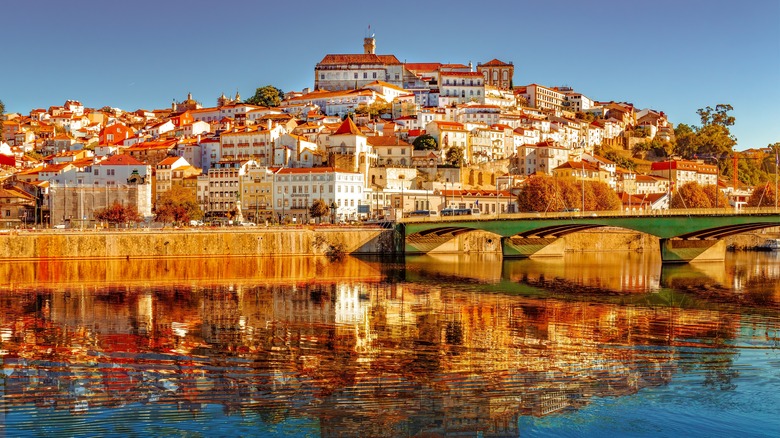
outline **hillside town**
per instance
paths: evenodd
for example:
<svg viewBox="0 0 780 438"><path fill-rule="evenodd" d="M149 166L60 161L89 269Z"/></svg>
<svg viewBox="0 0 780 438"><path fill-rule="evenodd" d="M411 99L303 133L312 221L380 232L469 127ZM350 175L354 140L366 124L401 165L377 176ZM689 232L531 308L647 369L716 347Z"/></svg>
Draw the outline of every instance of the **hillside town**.
<svg viewBox="0 0 780 438"><path fill-rule="evenodd" d="M517 196L529 177L539 175L605 183L615 192L625 211L669 209L673 189L691 181L719 188L733 208L747 202L751 188L719 177L718 162L705 159L683 160L671 155L632 170L603 154L603 150L630 151L638 144L654 140L672 141L675 129L663 111L636 107L632 103L601 100L566 86L515 85L514 63L493 59L475 64L407 63L392 55L376 55L376 38L365 37L362 54L327 54L314 67L314 86L282 94L276 104L256 105L239 96L218 96L210 107L191 95L162 109L127 111L113 107L87 108L76 99L23 114L3 114L0 150L0 227L95 227L99 221L95 213L117 203L137 211L142 221L153 222L158 203L173 189L189 192L202 212L199 223L310 223L312 207L319 200L329 211L318 219L336 222L397 219L414 213L464 209L492 215L521 212Z"/></svg>

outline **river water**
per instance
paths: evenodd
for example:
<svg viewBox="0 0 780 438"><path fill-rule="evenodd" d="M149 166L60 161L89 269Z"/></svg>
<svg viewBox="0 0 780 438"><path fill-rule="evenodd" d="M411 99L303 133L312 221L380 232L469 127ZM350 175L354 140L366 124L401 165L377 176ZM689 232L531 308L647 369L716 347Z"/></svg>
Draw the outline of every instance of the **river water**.
<svg viewBox="0 0 780 438"><path fill-rule="evenodd" d="M46 261L31 263L0 263L0 303L0 436L485 436L779 436L780 427L780 259L776 253L737 252L719 263L664 266L653 254L568 254L561 259L503 261L491 256L419 256L399 262L352 258L335 261L317 258L278 259Z"/></svg>

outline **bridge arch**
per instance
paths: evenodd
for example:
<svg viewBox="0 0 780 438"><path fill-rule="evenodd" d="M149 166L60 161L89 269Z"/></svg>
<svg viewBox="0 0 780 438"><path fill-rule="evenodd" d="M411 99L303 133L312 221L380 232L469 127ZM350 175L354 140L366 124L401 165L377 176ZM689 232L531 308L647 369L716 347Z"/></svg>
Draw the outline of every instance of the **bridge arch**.
<svg viewBox="0 0 780 438"><path fill-rule="evenodd" d="M424 253L436 248L445 242L472 231L483 231L502 237L504 256L526 256L527 252L522 251L508 252L505 243L512 242L530 248L542 248L550 245L565 235L599 227L619 227L655 236L660 239L662 256L668 261L689 261L695 259L728 236L765 228L780 226L780 214L774 212L765 214L661 216L644 215L634 216L615 215L599 216L579 216L535 217L526 215L522 217L481 218L404 221L403 230L407 253ZM721 255L716 255L722 259L725 255L725 244ZM535 249L531 254L537 254Z"/></svg>

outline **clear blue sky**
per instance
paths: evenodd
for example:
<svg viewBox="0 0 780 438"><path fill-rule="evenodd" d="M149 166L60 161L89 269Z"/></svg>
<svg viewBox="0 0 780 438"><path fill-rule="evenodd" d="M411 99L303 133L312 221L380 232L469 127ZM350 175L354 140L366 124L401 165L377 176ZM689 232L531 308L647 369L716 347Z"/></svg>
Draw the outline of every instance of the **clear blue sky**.
<svg viewBox="0 0 780 438"><path fill-rule="evenodd" d="M721 0L661 0L646 2L607 0L591 2L577 0L464 2L242 1L163 0L149 1L38 0L2 4L0 94L7 111L23 113L76 99L88 107L115 106L126 110L163 108L191 93L206 106L213 106L220 94L251 96L256 88L270 83L286 91L313 87L313 67L327 53L362 53L362 40L369 24L377 39L377 54L395 54L402 62L483 63L495 58L515 64L514 84L569 85L593 99L625 101L666 112L673 123L699 124L696 109L721 103L733 104L736 124L732 129L740 150L780 141L780 0L725 1Z"/></svg>

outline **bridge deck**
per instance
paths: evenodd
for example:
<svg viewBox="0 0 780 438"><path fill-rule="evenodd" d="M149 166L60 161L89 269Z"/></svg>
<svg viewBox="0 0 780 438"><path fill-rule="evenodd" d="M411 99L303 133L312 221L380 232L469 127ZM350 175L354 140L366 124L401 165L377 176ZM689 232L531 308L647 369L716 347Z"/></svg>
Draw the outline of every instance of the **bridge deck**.
<svg viewBox="0 0 780 438"><path fill-rule="evenodd" d="M590 228L601 227L620 227L646 233L660 238L717 239L727 236L757 229L780 226L780 211L773 208L750 209L746 208L735 212L733 209L700 209L629 212L602 212L522 213L492 215L425 218L406 218L399 222L403 224L406 236L417 233L459 233L476 230L486 231L505 237L515 236L556 237Z"/></svg>

